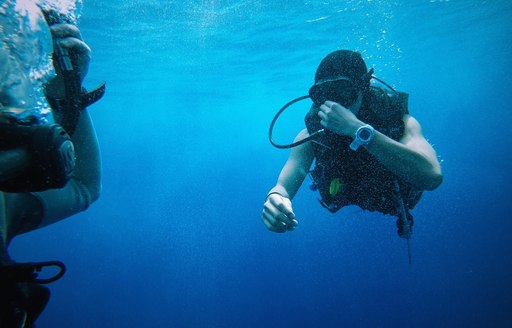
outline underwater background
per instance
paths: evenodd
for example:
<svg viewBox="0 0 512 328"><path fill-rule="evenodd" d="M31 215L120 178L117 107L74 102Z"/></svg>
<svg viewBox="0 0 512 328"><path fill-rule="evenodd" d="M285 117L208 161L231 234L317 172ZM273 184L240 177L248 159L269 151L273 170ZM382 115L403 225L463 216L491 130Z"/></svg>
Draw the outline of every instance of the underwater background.
<svg viewBox="0 0 512 328"><path fill-rule="evenodd" d="M511 160L512 4L509 0L351 1L220 1L84 0L79 23L84 39L94 51L85 86L91 88L107 80L107 94L90 108L102 150L103 186L102 197L85 212L46 228L19 237L12 243L11 254L18 262L59 259L67 264L67 275L51 286L52 297L37 327L493 327L512 327L512 221L510 214L512 187ZM267 231L260 219L264 199L288 156L288 151L273 148L268 141L268 126L275 112L289 100L307 93L321 58L337 49L357 49L378 77L410 95L410 111L421 123L425 134L440 156L445 180L439 189L425 193L415 211L414 235L411 241L412 265L408 264L406 242L397 237L394 218L349 207L333 215L321 207L307 180L293 202L299 225L293 233L277 234ZM303 127L307 104L290 109L277 126L276 137L285 144Z"/></svg>

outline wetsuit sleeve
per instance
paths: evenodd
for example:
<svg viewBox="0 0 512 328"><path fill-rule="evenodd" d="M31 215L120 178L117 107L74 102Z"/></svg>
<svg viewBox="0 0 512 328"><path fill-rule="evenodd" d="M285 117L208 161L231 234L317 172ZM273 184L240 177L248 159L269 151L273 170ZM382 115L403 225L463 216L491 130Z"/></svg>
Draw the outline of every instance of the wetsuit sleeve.
<svg viewBox="0 0 512 328"><path fill-rule="evenodd" d="M72 138L75 146L76 164L73 175L69 182L62 188L32 193L40 202L42 210L42 219L39 227L48 225L85 210L89 207L91 203L98 199L101 187L100 181L101 171L101 164L98 144L95 132L87 110L81 112L77 128Z"/></svg>
<svg viewBox="0 0 512 328"><path fill-rule="evenodd" d="M5 216L4 229L0 228L6 236L8 242L15 236L52 224L87 209L99 197L100 189L100 162L99 149L94 129L88 114L84 109L81 113L75 134L71 137L75 146L76 164L72 177L63 188L46 190L41 192L21 193L15 193L1 192L0 212L3 208Z"/></svg>
<svg viewBox="0 0 512 328"><path fill-rule="evenodd" d="M45 226L87 209L92 202L91 196L88 190L80 181L70 180L66 186L60 189L54 189L42 192L33 193L40 203L42 211L42 217L39 227Z"/></svg>

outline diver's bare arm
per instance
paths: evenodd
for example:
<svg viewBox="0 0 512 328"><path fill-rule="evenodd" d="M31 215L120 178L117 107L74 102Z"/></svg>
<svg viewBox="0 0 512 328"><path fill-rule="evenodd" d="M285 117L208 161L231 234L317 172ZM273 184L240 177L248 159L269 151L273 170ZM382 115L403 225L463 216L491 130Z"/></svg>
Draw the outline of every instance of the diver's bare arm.
<svg viewBox="0 0 512 328"><path fill-rule="evenodd" d="M419 189L430 190L437 188L442 181L442 175L439 163L435 152L431 146L424 137L419 124L412 116L406 115L404 118L405 127L404 134L400 142L394 140L379 132L375 131L375 138L365 147L369 152L386 167L394 173ZM331 101L327 101L319 107L318 117L320 117L322 126L337 134L353 138L358 128L362 127L365 123L358 119L351 109L346 108L337 103Z"/></svg>
<svg viewBox="0 0 512 328"><path fill-rule="evenodd" d="M270 192L277 192L285 197L292 199L298 191L308 172L313 160L314 156L313 150L311 144L308 142L299 146L292 148L290 155L279 176L276 186L271 189ZM309 135L306 129L305 129L299 133L295 140L296 141L303 139Z"/></svg>
<svg viewBox="0 0 512 328"><path fill-rule="evenodd" d="M435 151L424 137L419 122L411 116L407 115L404 118L405 128L404 135L399 143L379 132L375 131L375 138L366 148L372 155L391 171L406 181L418 188L424 190L432 190L438 187L441 183L443 178L440 165Z"/></svg>
<svg viewBox="0 0 512 328"><path fill-rule="evenodd" d="M271 231L280 233L294 230L298 223L292 208L291 199L295 196L303 181L313 160L313 153L311 143L306 143L292 149L291 153L279 176L276 186L270 190L263 207L262 220L265 226ZM296 141L308 136L307 130L302 130L294 141ZM275 194L280 194L281 196Z"/></svg>

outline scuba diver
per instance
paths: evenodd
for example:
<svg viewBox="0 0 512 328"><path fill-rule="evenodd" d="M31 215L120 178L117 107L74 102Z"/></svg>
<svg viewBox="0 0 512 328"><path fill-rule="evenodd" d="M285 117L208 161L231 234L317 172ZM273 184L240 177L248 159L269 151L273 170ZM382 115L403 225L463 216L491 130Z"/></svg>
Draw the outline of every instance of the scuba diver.
<svg viewBox="0 0 512 328"><path fill-rule="evenodd" d="M281 233L294 230L298 223L291 201L298 191L306 176L310 174L313 181L312 189L320 191L320 204L333 213L348 205L356 205L365 210L374 211L398 217L397 224L399 236L408 240L411 236L413 221L410 211L417 204L423 191L436 189L441 183L443 178L436 153L423 135L419 122L407 112L408 94L397 91L373 75L373 68L369 71L360 53L348 50L339 50L331 53L322 60L315 74L315 84L309 89L309 95L293 100L281 109L272 122L269 134L271 143L278 148L293 148L281 171L276 184L266 195L261 220L270 231ZM291 145L279 145L272 139L272 129L279 115L293 103L310 98L314 103L305 118L306 128L299 133ZM373 78L385 85L387 89L370 85ZM309 170L315 160L314 170Z"/></svg>
<svg viewBox="0 0 512 328"><path fill-rule="evenodd" d="M94 128L86 107L101 98L105 91L105 84L90 92L81 86L87 73L90 59L90 48L82 39L81 34L74 21L51 7L25 1L19 7L16 0L9 0L3 3L0 15L0 47L0 256L0 327L32 327L49 300L50 290L44 285L58 280L65 272L65 265L59 261L17 263L9 256L8 246L15 236L41 228L85 210L100 196L100 153ZM48 273L57 271L55 275L48 277ZM49 67L43 67L46 60Z"/></svg>

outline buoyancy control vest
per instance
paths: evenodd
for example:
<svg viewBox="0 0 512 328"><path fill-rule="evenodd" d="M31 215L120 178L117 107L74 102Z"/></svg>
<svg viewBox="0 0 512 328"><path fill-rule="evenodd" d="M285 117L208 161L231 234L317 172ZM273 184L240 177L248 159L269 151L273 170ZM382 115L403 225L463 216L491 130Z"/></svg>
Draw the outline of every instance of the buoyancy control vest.
<svg viewBox="0 0 512 328"><path fill-rule="evenodd" d="M356 151L352 151L349 146L353 138L338 135L327 130L312 141L315 157L315 163L314 168L310 173L313 180L313 189L318 189L321 197L320 202L323 206L333 213L348 205L356 205L365 210L375 211L396 216L399 210L399 196L403 201L406 209L412 209L419 201L422 191L414 188L391 172L378 161L363 147ZM404 125L403 116L408 113L408 94L400 92L388 93L382 88L371 86L364 96L362 106L357 115L360 120L373 126L376 130L397 141L401 139L404 133ZM306 127L310 134L322 129L318 115L319 107L313 105L305 118ZM396 191L396 180L399 185L399 192Z"/></svg>

